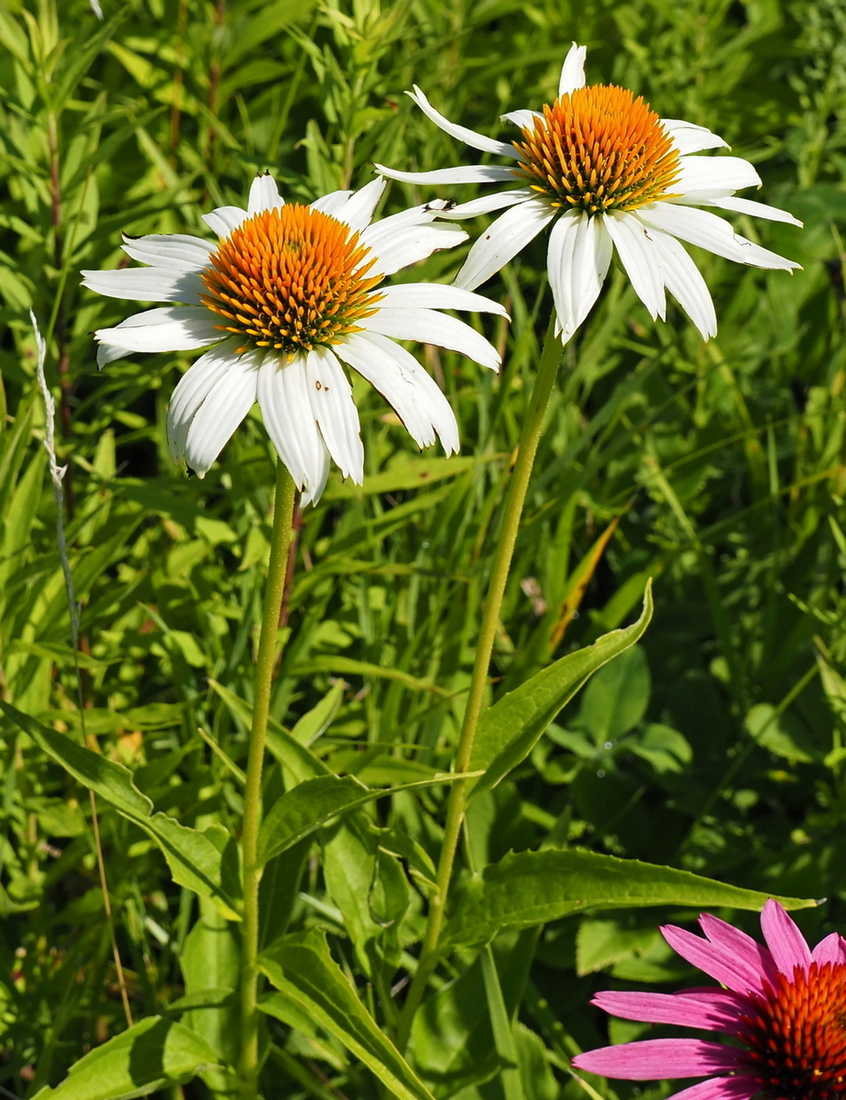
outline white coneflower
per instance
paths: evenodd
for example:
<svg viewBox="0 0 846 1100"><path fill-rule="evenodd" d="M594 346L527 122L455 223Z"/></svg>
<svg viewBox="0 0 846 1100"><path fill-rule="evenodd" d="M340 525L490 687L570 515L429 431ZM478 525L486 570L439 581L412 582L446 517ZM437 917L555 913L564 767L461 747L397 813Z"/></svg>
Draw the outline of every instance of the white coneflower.
<svg viewBox="0 0 846 1100"><path fill-rule="evenodd" d="M443 203L420 206L372 223L373 213L386 183L377 179L357 192L337 191L307 205L284 203L271 176L262 174L252 183L247 211L228 205L203 216L219 239L215 244L186 234L125 237L124 251L147 268L83 272L85 286L107 296L141 301L178 303L135 314L115 327L97 330L99 366L135 352L185 351L213 346L194 363L177 385L168 409L167 428L171 454L203 477L256 400L274 446L308 503L318 499L325 485L331 456L345 477L362 482L364 458L357 411L342 362L362 375L390 402L419 446L429 446L438 437L448 455L459 449L458 429L454 414L439 387L398 340L417 340L453 349L496 371L501 361L493 346L470 326L438 310L451 309L505 313L498 304L460 287L423 283L384 285L384 277L467 238L456 226L435 222Z"/></svg>
<svg viewBox="0 0 846 1100"><path fill-rule="evenodd" d="M452 209L446 216L459 218L509 207L473 245L455 284L473 290L496 272L549 225L548 271L557 317L557 331L565 343L585 319L600 293L614 249L652 319L666 316L665 288L674 295L706 340L716 333L716 316L707 286L680 239L742 264L788 270L800 266L736 234L728 222L701 207L719 208L801 226L788 212L735 196L734 191L762 183L752 164L738 157L704 157L692 155L727 144L707 129L681 120L661 119L641 98L616 85L585 86L584 66L587 48L573 44L562 67L558 98L539 112L520 110L502 116L522 129L522 138L512 143L497 141L450 122L434 109L417 86L410 98L444 131L478 150L502 155L517 161L513 167L475 165L421 173L397 171L376 165L381 174L405 182L439 184L520 181L524 186L480 198Z"/></svg>

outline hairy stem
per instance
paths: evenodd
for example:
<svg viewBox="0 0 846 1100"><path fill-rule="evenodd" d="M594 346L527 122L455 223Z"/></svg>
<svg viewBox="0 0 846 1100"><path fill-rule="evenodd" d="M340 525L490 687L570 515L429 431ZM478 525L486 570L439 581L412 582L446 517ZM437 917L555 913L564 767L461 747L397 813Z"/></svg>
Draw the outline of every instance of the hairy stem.
<svg viewBox="0 0 846 1100"><path fill-rule="evenodd" d="M291 541L295 484L281 460L277 466L277 475L270 557L256 666L252 724L244 796L245 806L242 833L242 854L244 883L243 936L241 983L241 1069L244 1097L253 1100L257 1094L258 1068L258 973L256 967L259 938L259 887L262 869L258 861L258 842L261 819L262 774L274 668L277 656L278 623L287 570L289 546Z"/></svg>
<svg viewBox="0 0 846 1100"><path fill-rule="evenodd" d="M456 773L467 772L483 705L484 695L505 590L530 477L561 355L561 344L554 334L554 318L548 328L512 475L507 493L500 539L495 555L483 611L473 671L454 766ZM465 812L468 792L467 780L457 779L450 787L444 838L438 869L436 894L431 900L427 928L417 969L400 1017L397 1040L400 1050L405 1050L413 1019L437 959L438 945L455 856Z"/></svg>

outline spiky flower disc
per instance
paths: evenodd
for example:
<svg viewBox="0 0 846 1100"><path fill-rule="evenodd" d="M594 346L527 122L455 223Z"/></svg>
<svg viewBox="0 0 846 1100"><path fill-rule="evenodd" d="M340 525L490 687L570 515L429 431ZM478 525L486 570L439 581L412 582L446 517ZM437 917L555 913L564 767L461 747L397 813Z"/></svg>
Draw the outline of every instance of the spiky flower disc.
<svg viewBox="0 0 846 1100"><path fill-rule="evenodd" d="M360 241L359 234L340 221L308 206L290 204L261 212L248 219L221 242L201 277L207 292L200 295L201 301L226 320L219 328L246 339L239 351L252 347L271 348L293 357L299 351L311 351L315 346L335 344L363 327L361 323L375 312L381 296L372 292L383 276L367 276L376 259Z"/></svg>
<svg viewBox="0 0 846 1100"><path fill-rule="evenodd" d="M558 98L523 130L523 141L514 143L524 159L514 174L527 179L532 189L550 200L552 207L581 210L591 215L616 210L629 211L661 198L678 197L671 192L680 177L680 156L658 116L639 96L636 100L631 91L608 84L579 88Z"/></svg>

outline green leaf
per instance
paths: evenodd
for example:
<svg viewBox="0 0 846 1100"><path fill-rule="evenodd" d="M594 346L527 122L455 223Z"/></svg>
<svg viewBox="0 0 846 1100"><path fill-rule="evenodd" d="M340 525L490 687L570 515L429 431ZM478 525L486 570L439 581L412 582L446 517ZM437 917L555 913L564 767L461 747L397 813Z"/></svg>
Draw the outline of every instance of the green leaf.
<svg viewBox="0 0 846 1100"><path fill-rule="evenodd" d="M58 1087L41 1089L33 1100L126 1100L147 1095L161 1088L181 1084L190 1080L199 1072L217 1064L214 1052L202 1038L182 1024L150 1016L87 1054L71 1068L66 1079Z"/></svg>
<svg viewBox="0 0 846 1100"><path fill-rule="evenodd" d="M468 881L442 937L442 946L484 944L503 931L544 923L585 909L602 910L669 905L687 905L699 908L728 907L759 911L770 896L789 909L813 907L815 900L779 896L739 888L681 870L574 849L511 853Z"/></svg>
<svg viewBox="0 0 846 1100"><path fill-rule="evenodd" d="M621 737L640 723L648 706L651 685L648 665L643 650L632 646L599 672L585 689L579 711L580 724L588 728L598 746Z"/></svg>
<svg viewBox="0 0 846 1100"><path fill-rule="evenodd" d="M370 789L353 776L338 777L334 775L320 776L300 783L277 800L266 815L261 827L259 839L259 861L263 863L286 850L336 816L361 806L373 800L400 792L452 782L458 776L443 774L432 778L385 789Z"/></svg>
<svg viewBox="0 0 846 1100"><path fill-rule="evenodd" d="M295 1027L304 1013L341 1042L400 1100L432 1100L431 1095L366 1010L350 982L332 958L323 933L314 929L286 936L275 942L259 959L259 966L278 991L260 1004L261 1010Z"/></svg>
<svg viewBox="0 0 846 1100"><path fill-rule="evenodd" d="M590 646L562 658L503 697L482 715L469 765L470 770L484 770L485 774L472 789L471 798L494 787L518 764L527 757L549 724L596 670L636 643L644 633L652 616L653 606L651 586L648 582L644 595L643 610L637 622L626 628L609 633Z"/></svg>
<svg viewBox="0 0 846 1100"><path fill-rule="evenodd" d="M297 783L322 775L332 775L331 770L309 749L300 743L286 730L272 719L268 721L267 738L267 747L274 756L291 774ZM252 709L250 704L214 679L208 678L208 684L220 697L231 713L249 729L252 719Z"/></svg>
<svg viewBox="0 0 846 1100"><path fill-rule="evenodd" d="M220 825L212 825L201 831L187 827L162 813L152 813L154 803L134 785L131 771L40 723L1 700L0 706L7 717L24 730L40 748L58 762L75 778L148 833L159 845L168 863L174 881L213 901L227 919L240 920L238 899L240 891L236 849L226 829Z"/></svg>

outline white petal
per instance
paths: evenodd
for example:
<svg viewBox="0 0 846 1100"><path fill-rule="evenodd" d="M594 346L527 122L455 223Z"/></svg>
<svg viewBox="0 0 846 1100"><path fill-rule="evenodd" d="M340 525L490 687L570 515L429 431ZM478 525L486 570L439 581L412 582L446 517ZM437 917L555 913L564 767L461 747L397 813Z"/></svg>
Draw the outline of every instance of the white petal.
<svg viewBox="0 0 846 1100"><path fill-rule="evenodd" d="M519 109L500 116L503 120L511 122L522 130L529 128L534 129L534 124L536 119L543 119L543 114L533 110L527 109Z"/></svg>
<svg viewBox="0 0 846 1100"><path fill-rule="evenodd" d="M329 453L345 477L350 477L357 485L363 482L364 451L359 432L360 428L358 412L353 399L350 384L335 354L328 347L317 347L306 356L306 371L312 410Z"/></svg>
<svg viewBox="0 0 846 1100"><path fill-rule="evenodd" d="M532 198L501 215L473 245L465 263L455 280L456 285L472 290L497 272L552 221L556 211L542 199Z"/></svg>
<svg viewBox="0 0 846 1100"><path fill-rule="evenodd" d="M388 178L402 182L425 184L459 184L468 183L513 181L515 177L512 169L494 166L474 165L450 168L424 172L409 172L394 170L379 164L374 164L377 171Z"/></svg>
<svg viewBox="0 0 846 1100"><path fill-rule="evenodd" d="M146 264L187 272L198 272L207 266L210 254L216 250L216 245L192 236L179 234L154 234L137 237L123 234L123 251L133 259Z"/></svg>
<svg viewBox="0 0 846 1100"><path fill-rule="evenodd" d="M310 204L310 208L316 210L332 215L340 208L353 193L351 190L338 190L321 197L314 202Z"/></svg>
<svg viewBox="0 0 846 1100"><path fill-rule="evenodd" d="M259 372L258 383L258 399L266 428L279 455L298 487L315 499L314 494L324 477L325 445L312 410L304 355L300 354L289 362L277 356L267 355Z"/></svg>
<svg viewBox="0 0 846 1100"><path fill-rule="evenodd" d="M666 202L657 202L640 208L637 213L642 221L690 243L737 262L769 269L791 270L799 265L753 243L734 232L732 226L723 219L707 211L690 206L684 206Z"/></svg>
<svg viewBox="0 0 846 1100"><path fill-rule="evenodd" d="M598 297L608 270L612 253L612 242L601 218L591 218L581 211L561 215L554 225L550 234L548 253L549 277L557 316L557 333L565 344L584 321Z"/></svg>
<svg viewBox="0 0 846 1100"><path fill-rule="evenodd" d="M335 348L336 353L375 387L394 408L412 437L420 447L430 446L438 435L447 455L459 450L458 427L450 405L437 385L410 353L390 340L377 334L364 332L353 334Z"/></svg>
<svg viewBox="0 0 846 1100"><path fill-rule="evenodd" d="M649 233L653 248L659 255L663 281L666 287L674 296L706 340L717 334L717 320L711 296L706 283L694 262L676 238L650 226Z"/></svg>
<svg viewBox="0 0 846 1100"><path fill-rule="evenodd" d="M167 439L171 456L176 463L184 460L186 440L193 419L209 392L238 359L236 351L239 342L234 338L230 338L208 351L197 360L180 379L173 393L167 412Z"/></svg>
<svg viewBox="0 0 846 1100"><path fill-rule="evenodd" d="M279 209L284 205L284 201L279 194L277 186L272 176L268 173L262 173L255 177L250 188L247 215L251 217L266 210Z"/></svg>
<svg viewBox="0 0 846 1100"><path fill-rule="evenodd" d="M530 188L518 188L513 190L486 195L462 204L455 205L440 212L439 217L448 220L458 220L486 213L520 203L536 196Z"/></svg>
<svg viewBox="0 0 846 1100"><path fill-rule="evenodd" d="M202 216L207 225L222 239L227 237L249 217L248 213L240 208L232 206L225 206L214 210Z"/></svg>
<svg viewBox="0 0 846 1100"><path fill-rule="evenodd" d="M568 94L584 86L585 78L586 46L579 46L573 42L563 64L559 82L558 96Z"/></svg>
<svg viewBox="0 0 846 1100"><path fill-rule="evenodd" d="M102 344L98 345L96 359L98 370L107 364L133 354L132 349L125 349L112 345Z"/></svg>
<svg viewBox="0 0 846 1100"><path fill-rule="evenodd" d="M202 478L214 462L227 442L246 416L256 399L257 381L262 352L250 351L230 361L227 368L216 380L197 409L191 421L185 442L184 457L186 464Z"/></svg>
<svg viewBox="0 0 846 1100"><path fill-rule="evenodd" d="M451 136L473 148L483 151L515 158L516 152L511 144L492 139L449 121L432 106L420 88L414 84L414 93L408 93L413 100L434 123Z"/></svg>
<svg viewBox="0 0 846 1100"><path fill-rule="evenodd" d="M350 196L348 200L335 211L333 216L347 224L355 231L362 231L369 225L373 217L376 207L386 187L386 180L382 178L376 178Z"/></svg>
<svg viewBox="0 0 846 1100"><path fill-rule="evenodd" d="M723 139L706 128L683 120L669 119L661 119L661 123L671 137L676 148L682 155L720 147L731 148Z"/></svg>
<svg viewBox="0 0 846 1100"><path fill-rule="evenodd" d="M666 311L666 302L659 258L656 251L650 248L651 241L648 227L640 223L633 215L625 213L612 213L603 217L604 225L614 244L634 289L653 319L660 317L663 321Z"/></svg>
<svg viewBox="0 0 846 1100"><path fill-rule="evenodd" d="M711 199L708 204L716 207L773 221L790 224L801 228L804 224L788 212L759 202L731 195Z"/></svg>
<svg viewBox="0 0 846 1100"><path fill-rule="evenodd" d="M374 315L362 322L367 331L402 340L413 340L455 350L483 366L498 371L502 361L493 346L481 335L464 322L432 309L405 308L401 309L381 309Z"/></svg>
<svg viewBox="0 0 846 1100"><path fill-rule="evenodd" d="M416 307L430 309L445 309L466 310L492 313L505 317L509 316L501 304L483 296L452 285L425 283L400 283L378 289L382 297L380 308L397 308Z"/></svg>
<svg viewBox="0 0 846 1100"><path fill-rule="evenodd" d="M199 294L204 289L201 280L195 273L159 268L150 267L141 269L131 268L116 270L82 270L83 285L105 296L139 301L200 303Z"/></svg>
<svg viewBox="0 0 846 1100"><path fill-rule="evenodd" d="M454 226L442 223L419 226L412 226L383 235L374 234L375 242L366 241L377 255L376 263L368 270L368 275L388 275L428 257L435 251L452 248L468 239L468 234ZM378 229L384 224L380 222L368 228L368 233L373 229Z"/></svg>
<svg viewBox="0 0 846 1100"><path fill-rule="evenodd" d="M133 315L121 322L118 326L96 330L95 337L100 343L120 348L129 352L144 352L149 353L188 350L196 349L221 340L225 335L216 324L216 315L204 307L177 307L156 308Z"/></svg>
<svg viewBox="0 0 846 1100"><path fill-rule="evenodd" d="M303 490L300 499L300 504L304 506L316 503L324 492L330 471L329 453L323 444L319 464L314 468L313 473L314 480L312 484Z"/></svg>
<svg viewBox="0 0 846 1100"><path fill-rule="evenodd" d="M746 160L736 157L715 157L681 156L680 161L680 177L678 182L672 185L672 191L684 194L716 188L722 191L732 191L753 186L760 186L762 181L754 167Z"/></svg>

